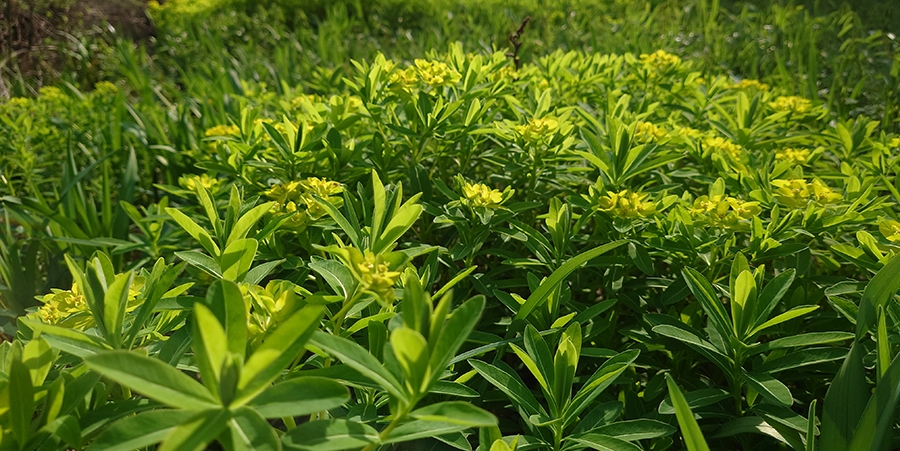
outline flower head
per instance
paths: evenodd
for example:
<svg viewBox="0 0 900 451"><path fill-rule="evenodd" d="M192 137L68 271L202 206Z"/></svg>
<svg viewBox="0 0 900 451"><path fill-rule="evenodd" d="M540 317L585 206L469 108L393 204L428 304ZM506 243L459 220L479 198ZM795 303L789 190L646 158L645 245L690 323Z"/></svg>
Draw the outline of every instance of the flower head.
<svg viewBox="0 0 900 451"><path fill-rule="evenodd" d="M786 148L776 152L775 158L779 161L786 161L796 165L801 165L806 163L810 156L810 151L807 149L802 149Z"/></svg>
<svg viewBox="0 0 900 451"><path fill-rule="evenodd" d="M463 196L462 202L474 207L497 208L506 200L503 192L493 189L482 183L477 183L473 184L467 182L462 186Z"/></svg>
<svg viewBox="0 0 900 451"><path fill-rule="evenodd" d="M769 85L762 83L757 80L753 79L744 79L732 84L729 88L737 90L752 89L756 89L760 91L769 91Z"/></svg>
<svg viewBox="0 0 900 451"><path fill-rule="evenodd" d="M736 144L729 140L719 137L709 137L704 141L704 145L717 152L728 155L736 159L740 159L744 150L740 145Z"/></svg>
<svg viewBox="0 0 900 451"><path fill-rule="evenodd" d="M240 134L240 130L237 126L231 125L218 125L205 130L205 137L222 136L237 136Z"/></svg>
<svg viewBox="0 0 900 451"><path fill-rule="evenodd" d="M781 112L788 111L796 114L800 114L808 112L812 106L811 102L807 99L795 96L780 96L774 101L769 104L774 110Z"/></svg>
<svg viewBox="0 0 900 451"><path fill-rule="evenodd" d="M327 212L315 197L320 198L337 207L342 205L343 199L337 195L343 192L343 186L338 182L316 177L312 177L303 180L277 184L273 185L265 194L277 203L270 209L274 213L287 213L294 214L287 225L296 229L303 229L311 221L323 217Z"/></svg>
<svg viewBox="0 0 900 451"><path fill-rule="evenodd" d="M643 64L654 69L659 72L665 72L680 65L682 61L680 57L661 50L658 50L651 54L644 54L640 55L640 59Z"/></svg>
<svg viewBox="0 0 900 451"><path fill-rule="evenodd" d="M435 61L429 61L421 59L416 59L415 64L419 75L424 82L429 85L434 87L454 85L461 80L461 74L457 71L449 67L446 63Z"/></svg>
<svg viewBox="0 0 900 451"><path fill-rule="evenodd" d="M200 186L210 191L214 191L221 185L222 181L215 177L212 177L205 173L200 175L195 175L183 176L179 178L179 185L190 191L196 191L197 187Z"/></svg>
<svg viewBox="0 0 900 451"><path fill-rule="evenodd" d="M634 136L636 141L644 143L653 141L657 141L666 137L667 133L665 129L659 127L652 123L643 121L639 121L636 126Z"/></svg>
<svg viewBox="0 0 900 451"><path fill-rule="evenodd" d="M544 117L542 118L533 118L525 125L518 125L514 127L516 132L521 135L524 140L533 143L549 142L552 138L559 130L559 123L557 119L553 117Z"/></svg>
<svg viewBox="0 0 900 451"><path fill-rule="evenodd" d="M801 179L778 179L771 182L776 189L775 197L782 203L792 207L801 208L806 206L810 197L810 193L809 186L805 180Z"/></svg>
<svg viewBox="0 0 900 451"><path fill-rule="evenodd" d="M809 186L811 188L812 198L818 205L826 205L838 202L842 199L842 195L833 191L832 189L817 179L813 179Z"/></svg>
<svg viewBox="0 0 900 451"><path fill-rule="evenodd" d="M653 215L656 211L656 206L654 202L646 200L650 194L634 192L628 189L616 192L607 191L606 195L601 197L597 201L596 208L622 218L644 218Z"/></svg>
<svg viewBox="0 0 900 451"><path fill-rule="evenodd" d="M888 240L892 242L900 242L900 221L884 219L879 222L879 230L884 237Z"/></svg>

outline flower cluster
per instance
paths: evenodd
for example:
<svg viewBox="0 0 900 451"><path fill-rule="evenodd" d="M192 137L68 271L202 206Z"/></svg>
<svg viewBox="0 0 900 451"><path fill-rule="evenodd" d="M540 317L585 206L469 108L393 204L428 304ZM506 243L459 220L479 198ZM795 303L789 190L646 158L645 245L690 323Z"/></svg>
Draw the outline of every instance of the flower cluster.
<svg viewBox="0 0 900 451"><path fill-rule="evenodd" d="M237 136L240 134L240 130L237 126L231 125L218 125L205 130L205 137L226 136Z"/></svg>
<svg viewBox="0 0 900 451"><path fill-rule="evenodd" d="M465 204L471 207L497 208L511 196L512 191L508 188L502 192L496 189L493 189L482 183L476 183L474 184L466 182L462 187L463 198L460 200Z"/></svg>
<svg viewBox="0 0 900 451"><path fill-rule="evenodd" d="M689 127L676 126L673 131L673 134L676 135L691 139L697 139L702 137L703 133L699 130Z"/></svg>
<svg viewBox="0 0 900 451"><path fill-rule="evenodd" d="M719 137L709 137L704 141L704 145L712 150L722 154L728 155L739 160L743 153L743 149L740 145L736 144L729 140Z"/></svg>
<svg viewBox="0 0 900 451"><path fill-rule="evenodd" d="M768 91L770 87L768 84L762 83L757 80L753 79L743 79L729 86L732 89L739 90L752 89L756 89L760 91Z"/></svg>
<svg viewBox="0 0 900 451"><path fill-rule="evenodd" d="M692 215L698 220L710 223L711 225L730 229L737 228L742 222L760 214L762 210L758 202L750 202L741 200L730 196L718 195L708 196L704 195L696 199L690 211Z"/></svg>
<svg viewBox="0 0 900 451"><path fill-rule="evenodd" d="M811 102L807 99L796 96L778 96L775 101L768 103L775 110L781 112L790 112L796 114L800 114L808 112L812 107Z"/></svg>
<svg viewBox="0 0 900 451"><path fill-rule="evenodd" d="M836 203L842 199L842 195L833 191L832 189L817 179L813 179L812 182L807 182L803 179L777 179L770 183L776 188L775 193L775 198L784 205L797 208L805 208L810 200L821 206Z"/></svg>
<svg viewBox="0 0 900 451"><path fill-rule="evenodd" d="M900 148L900 137L896 138L894 138L889 142L888 146L891 148Z"/></svg>
<svg viewBox="0 0 900 451"><path fill-rule="evenodd" d="M326 214L326 211L313 196L317 196L338 207L342 206L343 198L336 196L343 192L343 187L339 182L313 177L302 180L273 185L265 194L277 203L272 207L272 213L288 213L293 215L286 225L298 229L302 229L312 221L319 219Z"/></svg>
<svg viewBox="0 0 900 451"><path fill-rule="evenodd" d="M635 140L639 142L644 143L655 141L665 138L668 134L665 129L657 126L652 123L643 121L639 121L636 126L634 136Z"/></svg>
<svg viewBox="0 0 900 451"><path fill-rule="evenodd" d="M461 74L457 71L449 67L446 63L435 61L429 61L421 59L416 59L415 64L419 75L424 82L429 85L434 87L447 86L453 85L457 83L461 80Z"/></svg>
<svg viewBox="0 0 900 451"><path fill-rule="evenodd" d="M793 163L791 164L800 165L805 164L808 160L810 156L810 151L807 149L802 149L786 148L776 152L775 158L779 161L787 161Z"/></svg>
<svg viewBox="0 0 900 451"><path fill-rule="evenodd" d="M879 224L879 230L884 237L888 240L892 242L900 242L900 221L883 219Z"/></svg>
<svg viewBox="0 0 900 451"><path fill-rule="evenodd" d="M391 75L389 82L394 90L410 93L417 84L419 79L417 70L413 67L402 70L398 70Z"/></svg>
<svg viewBox="0 0 900 451"><path fill-rule="evenodd" d="M181 176L178 181L180 186L192 192L196 191L198 186L201 186L209 191L214 192L222 184L222 180L204 173L205 174L198 175Z"/></svg>
<svg viewBox="0 0 900 451"><path fill-rule="evenodd" d="M656 212L656 205L653 201L648 201L649 194L636 192L627 189L616 192L607 191L606 195L600 197L597 201L596 208L622 218L645 218L652 215Z"/></svg>
<svg viewBox="0 0 900 451"><path fill-rule="evenodd" d="M514 127L516 132L527 142L536 143L548 143L559 130L559 123L557 119L552 117L545 117L543 118L533 118L525 125L518 125Z"/></svg>
<svg viewBox="0 0 900 451"><path fill-rule="evenodd" d="M84 330L89 328L94 324L94 320L90 313L85 297L77 283L73 283L72 287L68 290L52 289L50 294L44 295L40 300L44 303L37 311L37 317L46 324L54 324L75 329ZM145 283L145 278L141 276L135 276L128 291L126 311L131 311L138 307L141 301L138 297ZM125 277L126 275L120 274L115 277Z"/></svg>
<svg viewBox="0 0 900 451"><path fill-rule="evenodd" d="M658 50L651 54L644 54L640 55L640 59L643 64L652 68L659 72L665 72L680 65L682 61L680 57L661 50Z"/></svg>

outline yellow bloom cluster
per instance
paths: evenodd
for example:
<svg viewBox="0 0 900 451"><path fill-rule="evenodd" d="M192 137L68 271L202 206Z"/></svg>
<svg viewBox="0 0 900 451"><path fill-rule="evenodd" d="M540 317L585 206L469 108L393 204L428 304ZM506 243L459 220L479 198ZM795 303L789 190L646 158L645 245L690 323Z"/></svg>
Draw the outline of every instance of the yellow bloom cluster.
<svg viewBox="0 0 900 451"><path fill-rule="evenodd" d="M749 89L753 88L762 91L768 91L770 87L766 84L753 79L744 79L732 84L729 88L737 90Z"/></svg>
<svg viewBox="0 0 900 451"><path fill-rule="evenodd" d="M273 185L265 194L276 202L272 209L273 213L295 213L286 225L296 228L303 228L312 220L318 219L325 215L326 211L313 196L317 196L338 207L342 205L343 199L336 196L343 192L343 187L339 182L313 177L298 181L293 181L286 183Z"/></svg>
<svg viewBox="0 0 900 451"><path fill-rule="evenodd" d="M797 114L806 113L811 109L812 105L809 100L801 97L793 96L778 96L775 101L768 103L775 110L780 112L787 111Z"/></svg>
<svg viewBox="0 0 900 451"><path fill-rule="evenodd" d="M505 201L503 192L491 188L484 184L480 183L473 184L468 182L464 184L462 189L464 198L462 200L469 205L475 207L497 208Z"/></svg>
<svg viewBox="0 0 900 451"><path fill-rule="evenodd" d="M112 96L118 94L118 87L114 84L110 82L106 81L102 81L95 84L94 87L95 89L94 94L104 96Z"/></svg>
<svg viewBox="0 0 900 451"><path fill-rule="evenodd" d="M516 70L514 66L508 65L502 67L498 70L493 73L492 77L493 81L505 80L515 80L519 78L519 71Z"/></svg>
<svg viewBox="0 0 900 451"><path fill-rule="evenodd" d="M892 139L889 143L888 146L892 148L900 148L900 137Z"/></svg>
<svg viewBox="0 0 900 451"><path fill-rule="evenodd" d="M883 236L887 239L892 242L900 242L900 221L893 220L889 220L885 219L879 223L879 230Z"/></svg>
<svg viewBox="0 0 900 451"><path fill-rule="evenodd" d="M393 89L407 92L411 92L418 82L418 71L414 67L410 67L404 70L398 70L391 75L389 81Z"/></svg>
<svg viewBox="0 0 900 451"><path fill-rule="evenodd" d="M743 152L743 148L740 145L736 144L729 140L719 137L709 137L704 142L705 146L715 151L729 155L739 160Z"/></svg>
<svg viewBox="0 0 900 451"><path fill-rule="evenodd" d="M51 289L51 293L43 296L41 300L44 304L37 310L37 317L46 324L58 324L67 327L82 330L89 328L94 324L93 317L88 314L89 310L83 293L77 283L73 283L70 290ZM132 311L140 305L140 300L137 299L145 283L145 277L135 275L128 293L126 311Z"/></svg>
<svg viewBox="0 0 900 451"><path fill-rule="evenodd" d="M652 123L643 121L639 121L636 125L634 137L636 141L644 143L659 140L665 138L667 134L666 130Z"/></svg>
<svg viewBox="0 0 900 451"><path fill-rule="evenodd" d="M680 65L682 61L680 57L661 50L658 50L651 54L644 54L640 55L641 62L647 66L651 67L660 72L665 72Z"/></svg>
<svg viewBox="0 0 900 451"><path fill-rule="evenodd" d="M674 134L677 135L688 138L695 139L699 138L703 136L702 132L696 129L690 127L686 127L676 126L674 130Z"/></svg>
<svg viewBox="0 0 900 451"><path fill-rule="evenodd" d="M514 127L516 132L522 136L525 141L534 143L549 142L552 138L559 130L559 123L557 119L552 117L545 117L543 118L533 118L525 125L518 125Z"/></svg>
<svg viewBox="0 0 900 451"><path fill-rule="evenodd" d="M205 130L205 137L222 136L236 136L240 134L240 130L237 126L231 125L218 125Z"/></svg>
<svg viewBox="0 0 900 451"><path fill-rule="evenodd" d="M421 79L427 84L435 87L452 85L458 83L461 79L461 74L457 71L449 67L446 63L435 61L429 61L421 59L416 59L415 64Z"/></svg>
<svg viewBox="0 0 900 451"><path fill-rule="evenodd" d="M770 182L776 189L775 194L775 198L785 205L797 208L802 208L806 206L810 200L819 205L826 205L838 202L842 199L842 195L833 191L832 189L817 179L815 179L811 182L807 182L803 179L779 179Z"/></svg>
<svg viewBox="0 0 900 451"><path fill-rule="evenodd" d="M29 99L22 97L11 97L5 104L5 106L13 108L25 108L30 104Z"/></svg>
<svg viewBox="0 0 900 451"><path fill-rule="evenodd" d="M196 191L197 187L200 186L210 191L214 191L221 185L222 181L215 177L212 177L205 173L198 176L198 175L183 176L179 178L179 185L188 190L192 191Z"/></svg>
<svg viewBox="0 0 900 451"><path fill-rule="evenodd" d="M385 301L390 301L394 299L393 287L401 275L401 271L392 271L389 266L380 255L376 255L372 252L368 250L363 254L353 249L356 253L351 253L356 272L361 283L365 288L374 292Z"/></svg>
<svg viewBox="0 0 900 451"><path fill-rule="evenodd" d="M726 228L734 228L738 226L742 220L747 220L760 214L762 210L758 202L750 202L741 200L733 197L721 195L708 196L704 195L696 199L690 211L693 216L699 220L709 222L711 225Z"/></svg>
<svg viewBox="0 0 900 451"><path fill-rule="evenodd" d="M604 196L600 197L597 203L597 208L619 217L628 218L648 217L656 212L656 206L654 202L646 200L650 194L634 192L626 189L615 193L610 191Z"/></svg>
<svg viewBox="0 0 900 451"><path fill-rule="evenodd" d="M786 148L776 152L775 158L779 161L788 161L794 164L799 165L806 163L810 155L810 151L807 149L802 149Z"/></svg>

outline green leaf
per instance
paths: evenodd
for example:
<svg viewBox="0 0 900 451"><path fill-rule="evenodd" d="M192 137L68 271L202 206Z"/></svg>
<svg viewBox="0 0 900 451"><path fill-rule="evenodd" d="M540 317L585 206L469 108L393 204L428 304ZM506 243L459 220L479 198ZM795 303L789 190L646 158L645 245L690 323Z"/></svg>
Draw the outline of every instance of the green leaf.
<svg viewBox="0 0 900 451"><path fill-rule="evenodd" d="M193 411L173 410L151 410L118 420L105 430L92 442L86 451L130 451L150 446L160 442L178 426L191 420L198 413Z"/></svg>
<svg viewBox="0 0 900 451"><path fill-rule="evenodd" d="M894 425L894 416L900 396L900 354L893 360L881 378L860 417L855 429L848 449L853 450L886 451L891 442Z"/></svg>
<svg viewBox="0 0 900 451"><path fill-rule="evenodd" d="M129 292L134 276L134 272L130 271L126 274L122 274L116 277L114 282L109 286L104 296L104 308L103 319L106 330L108 334L108 340L114 348L120 348Z"/></svg>
<svg viewBox="0 0 900 451"><path fill-rule="evenodd" d="M234 404L244 403L254 398L279 376L284 369L297 357L310 337L317 329L324 312L324 306L309 305L294 313L287 319L278 325L276 329L267 335L262 343L249 358L243 368L238 384L238 394Z"/></svg>
<svg viewBox="0 0 900 451"><path fill-rule="evenodd" d="M347 235L354 247L361 248L359 234L356 228L354 228L345 216L332 204L319 196L313 195L313 197L319 206L323 208Z"/></svg>
<svg viewBox="0 0 900 451"><path fill-rule="evenodd" d="M258 413L252 409L246 407L242 407L236 411L234 415L228 422L230 443L233 451L280 451L280 444L274 428Z"/></svg>
<svg viewBox="0 0 900 451"><path fill-rule="evenodd" d="M408 327L399 327L392 332L390 338L390 342L395 355L398 362L403 369L407 381L414 393L418 393L422 388L424 381L425 374L428 368L428 344L423 336L418 332Z"/></svg>
<svg viewBox="0 0 900 451"><path fill-rule="evenodd" d="M24 448L31 435L31 422L34 412L34 389L28 367L21 361L13 359L9 367L9 384L8 388L9 398L9 422L13 435L18 443L20 450Z"/></svg>
<svg viewBox="0 0 900 451"><path fill-rule="evenodd" d="M231 281L241 281L243 277L250 269L255 258L258 247L258 242L252 238L245 238L234 241L227 246L220 257L220 265L222 272L222 278Z"/></svg>
<svg viewBox="0 0 900 451"><path fill-rule="evenodd" d="M586 407L608 387L636 360L640 353L638 349L633 349L621 353L609 359L601 365L589 379L584 383L572 401L566 408L563 414L564 422L564 427L572 424Z"/></svg>
<svg viewBox="0 0 900 451"><path fill-rule="evenodd" d="M331 409L340 406L350 398L347 388L333 380L320 377L296 377L269 387L247 405L266 418L291 417L306 415Z"/></svg>
<svg viewBox="0 0 900 451"><path fill-rule="evenodd" d="M205 445L214 440L227 425L232 413L225 409L216 409L214 410L206 410L199 413L188 422L178 426L167 435L158 451L175 451L198 450L203 449Z"/></svg>
<svg viewBox="0 0 900 451"><path fill-rule="evenodd" d="M881 305L885 305L897 292L900 287L900 253L891 259L867 284L861 300L858 314L856 332L857 340L861 340L864 335L874 324L876 320L877 307Z"/></svg>
<svg viewBox="0 0 900 451"><path fill-rule="evenodd" d="M759 292L756 310L752 312L754 318L752 328L755 329L759 327L768 320L768 317L777 306L792 284L795 276L795 271L791 269L783 272L774 278Z"/></svg>
<svg viewBox="0 0 900 451"><path fill-rule="evenodd" d="M206 255L199 252L191 251L174 252L174 254L180 259L200 269L217 278L223 278L222 270L218 262Z"/></svg>
<svg viewBox="0 0 900 451"><path fill-rule="evenodd" d="M44 338L39 336L26 344L23 349L22 354L22 362L29 368L29 372L34 386L41 386L44 382L53 365L56 356L50 345Z"/></svg>
<svg viewBox="0 0 900 451"><path fill-rule="evenodd" d="M748 384L768 400L774 403L786 406L792 405L793 401L790 391L786 385L769 374L760 372L750 373L745 372L744 377Z"/></svg>
<svg viewBox="0 0 900 451"><path fill-rule="evenodd" d="M423 209L422 205L414 203L421 195L415 195L402 205L393 216L383 232L375 238L374 243L371 248L374 253L379 254L386 251L412 226L422 213Z"/></svg>
<svg viewBox="0 0 900 451"><path fill-rule="evenodd" d="M218 321L224 329L228 351L242 357L246 354L247 340L247 308L241 290L237 284L231 281L219 280L212 283L207 291L205 299L206 305L215 315Z"/></svg>
<svg viewBox="0 0 900 451"><path fill-rule="evenodd" d="M673 405L682 436L688 451L709 451L709 448L689 406L684 396L672 378L667 373L666 380L670 396Z"/></svg>
<svg viewBox="0 0 900 451"><path fill-rule="evenodd" d="M186 215L176 208L166 208L165 211L186 231L196 240L197 240L206 251L213 256L218 257L220 253L219 249L208 232L207 232L200 226Z"/></svg>
<svg viewBox="0 0 900 451"><path fill-rule="evenodd" d="M216 407L217 402L205 387L193 379L174 368L158 360L128 351L109 351L84 358L89 368L116 382L167 406L191 410L201 410Z"/></svg>
<svg viewBox="0 0 900 451"><path fill-rule="evenodd" d="M234 225L226 241L226 248L237 240L244 239L247 235L251 227L268 212L275 203L276 202L267 202L253 208L242 216Z"/></svg>
<svg viewBox="0 0 900 451"><path fill-rule="evenodd" d="M198 303L194 308L193 346L195 357L204 385L214 394L218 397L218 388L221 375L222 366L228 352L228 343L224 329L214 314L205 305Z"/></svg>
<svg viewBox="0 0 900 451"><path fill-rule="evenodd" d="M82 430L77 418L70 415L66 415L57 418L41 428L41 431L49 433L63 440L69 447L77 449L82 448Z"/></svg>
<svg viewBox="0 0 900 451"><path fill-rule="evenodd" d="M384 186L381 181L376 170L371 171L372 178L373 194L373 213L370 240L375 241L381 236L381 228L383 224L387 208L386 201L386 194Z"/></svg>
<svg viewBox="0 0 900 451"><path fill-rule="evenodd" d="M816 425L816 414L815 416L817 400L813 399L809 407L808 416L808 420L806 432L806 444L805 451L815 451L815 445L816 441L815 436L817 432Z"/></svg>
<svg viewBox="0 0 900 451"><path fill-rule="evenodd" d="M355 292L358 283L348 268L336 260L327 260L319 258L313 258L308 265L310 269L321 275L336 294L342 295L346 300Z"/></svg>
<svg viewBox="0 0 900 451"><path fill-rule="evenodd" d="M469 364L483 377L489 382L500 390L513 401L516 406L524 410L529 415L542 414L546 417L546 412L530 391L516 374L508 372L490 364L476 360L468 360Z"/></svg>
<svg viewBox="0 0 900 451"><path fill-rule="evenodd" d="M372 444L380 443L379 434L375 429L366 424L340 419L329 419L327 420L317 420L301 424L285 433L282 437L282 444L288 449L316 451L338 451L348 449L356 449Z"/></svg>
<svg viewBox="0 0 900 451"><path fill-rule="evenodd" d="M876 344L876 384L887 370L891 362L891 352L886 322L886 314L884 306L879 305L877 309Z"/></svg>
<svg viewBox="0 0 900 451"><path fill-rule="evenodd" d="M596 433L591 433L576 437L572 437L568 439L577 443L599 451L641 451L642 448L627 441L609 436Z"/></svg>
<svg viewBox="0 0 900 451"><path fill-rule="evenodd" d="M385 444L398 443L453 433L468 429L465 425L453 423L419 420L415 420L403 424L395 428L383 438L382 443Z"/></svg>
<svg viewBox="0 0 900 451"><path fill-rule="evenodd" d="M656 420L646 419L636 419L617 422L594 429L590 432L627 441L633 441L656 438L671 435L677 430L671 425Z"/></svg>
<svg viewBox="0 0 900 451"><path fill-rule="evenodd" d="M468 402L458 401L449 401L430 405L416 410L410 413L409 416L416 419L424 421L440 422L456 424L468 427L488 427L497 425L497 419L493 414L475 406Z"/></svg>
<svg viewBox="0 0 900 451"><path fill-rule="evenodd" d="M765 322L748 333L748 337L754 337L766 329L788 321L805 315L820 308L816 305L810 306L801 306L795 307Z"/></svg>
<svg viewBox="0 0 900 451"><path fill-rule="evenodd" d="M652 259L646 249L642 246L634 242L629 242L628 247L628 254L639 270L649 276L653 276L655 273Z"/></svg>
<svg viewBox="0 0 900 451"><path fill-rule="evenodd" d="M439 378L443 369L447 368L459 349L469 336L477 324L485 307L485 297L480 295L468 300L453 311L452 315L441 324L432 324L432 329L439 332L438 336L431 335L431 354L428 366L433 372L429 385Z"/></svg>
<svg viewBox="0 0 900 451"><path fill-rule="evenodd" d="M525 303L521 306L513 319L514 324L518 321L519 327L511 326L507 334L513 334L522 329L522 321L547 300L552 290L556 289L559 284L573 272L578 268L593 259L609 251L617 248L627 243L627 240L620 240L605 244L584 252L570 259L552 273L528 298Z"/></svg>
<svg viewBox="0 0 900 451"><path fill-rule="evenodd" d="M683 268L682 274L689 288L700 303L713 325L722 337L727 337L734 336L734 332L729 318L713 287L705 277L697 271L691 268Z"/></svg>
<svg viewBox="0 0 900 451"><path fill-rule="evenodd" d="M865 370L862 357L864 352L859 344L854 344L828 389L824 401L821 428L820 443L822 451L845 451L850 449L850 441L867 406L865 400L869 398L869 391L866 382Z"/></svg>
<svg viewBox="0 0 900 451"><path fill-rule="evenodd" d="M689 408L694 409L714 404L731 397L731 393L725 390L718 388L706 388L689 392L683 396ZM666 397L657 409L660 414L668 415L677 414L671 397Z"/></svg>
<svg viewBox="0 0 900 451"><path fill-rule="evenodd" d="M752 347L749 352L749 356L777 349L796 347L801 347L839 342L854 338L855 334L847 332L811 332L813 333L800 334L777 339Z"/></svg>
<svg viewBox="0 0 900 451"><path fill-rule="evenodd" d="M823 363L842 359L846 357L848 350L844 348L827 347L821 348L809 348L801 350L776 358L768 360L758 368L760 372L764 372L770 374L791 369Z"/></svg>
<svg viewBox="0 0 900 451"><path fill-rule="evenodd" d="M317 330L310 340L312 344L324 350L361 374L375 382L381 387L400 401L405 402L407 397L402 385L373 355L356 343L347 339L331 335Z"/></svg>
<svg viewBox="0 0 900 451"><path fill-rule="evenodd" d="M549 348L546 342L534 326L527 325L524 336L524 343L527 354L522 353L515 344L510 345L523 361L532 373L547 394L552 393L547 379L553 376L553 357ZM533 360L530 366L526 360L526 357Z"/></svg>
<svg viewBox="0 0 900 451"><path fill-rule="evenodd" d="M732 289L731 309L734 335L740 339L744 339L745 325L748 321L744 314L748 317L752 314L752 310L756 303L756 283L752 272L748 271L743 271L738 276ZM746 313L745 310L751 310Z"/></svg>

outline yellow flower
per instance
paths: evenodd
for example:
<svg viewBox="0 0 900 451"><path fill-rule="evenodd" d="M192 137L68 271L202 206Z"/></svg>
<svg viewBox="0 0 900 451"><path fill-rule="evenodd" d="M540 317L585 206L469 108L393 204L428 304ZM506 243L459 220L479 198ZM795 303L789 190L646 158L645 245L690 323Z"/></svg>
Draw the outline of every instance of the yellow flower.
<svg viewBox="0 0 900 451"><path fill-rule="evenodd" d="M660 72L665 72L680 65L682 61L680 57L661 50L658 50L651 54L644 54L640 55L640 59L643 64L651 67Z"/></svg>
<svg viewBox="0 0 900 451"><path fill-rule="evenodd" d="M389 81L393 89L407 92L411 92L418 82L419 80L418 73L414 67L410 67L404 70L399 70L393 73L390 78Z"/></svg>
<svg viewBox="0 0 900 451"><path fill-rule="evenodd" d="M760 214L762 210L758 202L748 202L733 197L720 195L715 195L711 197L705 195L696 199L690 211L692 215L699 221L706 222L714 226L732 229L737 228L741 225L741 221L749 219Z"/></svg>
<svg viewBox="0 0 900 451"><path fill-rule="evenodd" d="M634 136L636 141L645 143L662 139L666 137L667 133L664 129L649 122L639 121L636 126Z"/></svg>
<svg viewBox="0 0 900 451"><path fill-rule="evenodd" d="M196 191L198 185L203 187L210 191L215 191L222 182L222 181L205 173L198 176L197 175L183 176L179 178L179 185L188 190L192 191Z"/></svg>
<svg viewBox="0 0 900 451"><path fill-rule="evenodd" d="M771 181L771 184L777 188L775 197L780 201L786 205L799 208L806 206L810 197L809 186L804 179L791 179L787 180L781 179Z"/></svg>
<svg viewBox="0 0 900 451"><path fill-rule="evenodd" d="M733 84L729 87L732 89L740 90L753 88L762 91L769 91L769 85L762 83L757 80L751 79L743 79Z"/></svg>
<svg viewBox="0 0 900 451"><path fill-rule="evenodd" d="M812 107L811 102L807 99L795 96L778 96L774 102L770 102L769 105L775 110L780 112L787 111L797 114L808 112Z"/></svg>
<svg viewBox="0 0 900 451"><path fill-rule="evenodd" d="M505 201L503 192L491 188L484 184L480 183L473 184L466 182L463 186L463 200L471 206L477 207L496 208L500 206Z"/></svg>
<svg viewBox="0 0 900 451"><path fill-rule="evenodd" d="M205 137L220 136L236 136L240 134L240 130L237 126L231 125L218 125L205 130Z"/></svg>
<svg viewBox="0 0 900 451"><path fill-rule="evenodd" d="M24 108L28 106L30 102L29 99L21 97L12 97L7 101L5 105L9 107L18 108Z"/></svg>
<svg viewBox="0 0 900 451"><path fill-rule="evenodd" d="M508 80L517 80L519 77L519 71L516 70L514 66L510 65L502 67L498 70L493 73L492 77L493 81Z"/></svg>
<svg viewBox="0 0 900 451"><path fill-rule="evenodd" d="M674 134L684 137L688 138L695 139L699 138L703 136L702 132L696 129L690 127L686 127L676 126L674 130Z"/></svg>
<svg viewBox="0 0 900 451"><path fill-rule="evenodd" d="M552 117L545 117L543 118L533 118L525 125L518 125L514 127L517 133L521 135L524 140L535 143L545 142L549 142L559 129L559 123L557 119Z"/></svg>
<svg viewBox="0 0 900 451"><path fill-rule="evenodd" d="M900 137L896 138L894 138L889 142L888 146L892 148L900 148Z"/></svg>
<svg viewBox="0 0 900 451"><path fill-rule="evenodd" d="M900 242L900 222L895 220L891 220L883 219L879 224L879 230L883 236L887 239L892 242Z"/></svg>
<svg viewBox="0 0 900 451"><path fill-rule="evenodd" d="M114 84L110 82L106 81L101 81L94 85L95 90L94 95L112 96L118 94L118 87Z"/></svg>
<svg viewBox="0 0 900 451"><path fill-rule="evenodd" d="M758 202L750 202L737 199L729 196L726 200L730 206L734 214L741 219L749 219L760 214L762 210Z"/></svg>
<svg viewBox="0 0 900 451"><path fill-rule="evenodd" d="M739 160L744 149L741 146L734 143L729 140L719 137L710 137L703 142L708 147L714 150L731 156Z"/></svg>
<svg viewBox="0 0 900 451"><path fill-rule="evenodd" d="M45 304L39 308L37 314L41 321L48 324L57 324L67 327L82 330L87 329L94 325L93 317L89 314L89 310L84 296L77 283L73 283L70 290L51 289L51 293L44 295L40 300ZM137 299L145 283L145 277L135 275L128 293L126 311L130 312L137 308L143 300ZM115 277L124 277L124 274L119 274Z"/></svg>
<svg viewBox="0 0 900 451"><path fill-rule="evenodd" d="M775 158L779 161L787 161L800 166L808 161L810 155L810 151L806 149L785 148L776 152Z"/></svg>
<svg viewBox="0 0 900 451"><path fill-rule="evenodd" d="M446 63L434 61L429 61L421 59L416 59L415 64L422 79L427 84L434 87L443 86L448 86L458 83L461 79L461 74L457 71L449 67Z"/></svg>
<svg viewBox="0 0 900 451"><path fill-rule="evenodd" d="M68 100L69 98L63 91L58 88L50 86L46 86L39 89L39 98L50 102L54 102Z"/></svg>
<svg viewBox="0 0 900 451"><path fill-rule="evenodd" d="M277 203L270 209L274 213L295 213L286 225L298 229L303 229L312 220L316 220L324 216L327 212L324 208L313 196L318 196L338 208L342 205L343 199L337 195L343 192L343 186L338 182L320 178L313 177L298 181L294 181L274 185L264 193Z"/></svg>
<svg viewBox="0 0 900 451"><path fill-rule="evenodd" d="M651 201L646 200L649 194L641 193L637 193L627 189L615 193L610 191L598 200L597 206L600 210L608 212L616 216L627 218L647 217L656 212L656 205Z"/></svg>
<svg viewBox="0 0 900 451"><path fill-rule="evenodd" d="M815 202L820 205L825 205L835 203L842 199L842 195L833 191L832 189L817 179L813 179L809 186L812 190L812 197Z"/></svg>

